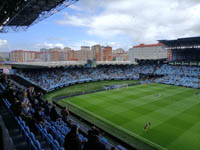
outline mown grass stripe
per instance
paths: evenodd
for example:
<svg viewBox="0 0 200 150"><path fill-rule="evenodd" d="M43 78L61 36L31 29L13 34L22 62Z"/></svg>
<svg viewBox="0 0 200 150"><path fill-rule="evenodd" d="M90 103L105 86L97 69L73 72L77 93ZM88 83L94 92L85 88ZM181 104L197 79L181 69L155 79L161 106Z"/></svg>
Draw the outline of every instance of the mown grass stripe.
<svg viewBox="0 0 200 150"><path fill-rule="evenodd" d="M133 145L138 143L133 141L133 135L138 135L147 140L160 145L170 150L187 150L188 146L187 140L190 141L193 139L200 138L200 134L196 134L200 129L200 127L195 126L199 123L200 109L200 96L195 93L199 90L196 90L189 88L160 84L147 84L145 85L139 85L131 87L109 91L105 91L66 99L58 102L62 105L67 105L67 103L73 104L73 110L78 114L95 123L106 130L110 130L110 132L114 132L115 136L117 136ZM152 123L151 131L150 129L146 135L143 130L144 125L149 119ZM200 143L194 142L195 145L190 145L190 150L198 150L195 148L200 147ZM125 135L129 133L125 132L126 130L134 134ZM86 111L90 113L82 113ZM113 130L111 126L114 126ZM122 127L125 130L121 130ZM190 135L194 135L191 138Z"/></svg>

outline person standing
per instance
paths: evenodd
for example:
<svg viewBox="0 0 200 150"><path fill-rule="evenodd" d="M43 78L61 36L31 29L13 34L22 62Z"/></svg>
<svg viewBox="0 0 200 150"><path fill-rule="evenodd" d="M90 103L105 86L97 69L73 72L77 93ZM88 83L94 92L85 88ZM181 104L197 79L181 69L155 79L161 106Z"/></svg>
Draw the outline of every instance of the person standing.
<svg viewBox="0 0 200 150"><path fill-rule="evenodd" d="M76 125L72 125L71 127L71 131L66 135L64 145L65 150L81 150L81 142L78 136L78 127Z"/></svg>
<svg viewBox="0 0 200 150"><path fill-rule="evenodd" d="M65 122L67 122L67 118L69 114L69 112L67 108L65 106L64 109L61 110L62 121L63 120Z"/></svg>
<svg viewBox="0 0 200 150"><path fill-rule="evenodd" d="M57 120L59 116L55 108L55 106L54 106L51 108L50 115L51 120L56 121Z"/></svg>
<svg viewBox="0 0 200 150"><path fill-rule="evenodd" d="M144 127L144 131L147 132L150 128L152 124L150 121L146 123Z"/></svg>

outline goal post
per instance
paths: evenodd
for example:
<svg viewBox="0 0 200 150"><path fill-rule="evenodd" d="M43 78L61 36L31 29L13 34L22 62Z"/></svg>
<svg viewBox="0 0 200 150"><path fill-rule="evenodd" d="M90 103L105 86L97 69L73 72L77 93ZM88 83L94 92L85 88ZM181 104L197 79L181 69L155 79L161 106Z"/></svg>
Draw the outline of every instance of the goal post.
<svg viewBox="0 0 200 150"><path fill-rule="evenodd" d="M127 84L121 84L123 85L118 85L104 86L104 88L105 90L118 89L118 90L122 88L128 88L129 85Z"/></svg>
<svg viewBox="0 0 200 150"><path fill-rule="evenodd" d="M121 84L123 85L119 85L119 88L128 88L128 84Z"/></svg>

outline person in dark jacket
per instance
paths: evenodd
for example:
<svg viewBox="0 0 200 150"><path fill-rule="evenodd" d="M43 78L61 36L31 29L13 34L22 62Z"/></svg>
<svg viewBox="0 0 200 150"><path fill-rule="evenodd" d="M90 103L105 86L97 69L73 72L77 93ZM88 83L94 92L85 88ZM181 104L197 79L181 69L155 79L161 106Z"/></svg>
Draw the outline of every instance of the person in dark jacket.
<svg viewBox="0 0 200 150"><path fill-rule="evenodd" d="M112 146L110 150L115 150L117 149L113 146L113 148Z"/></svg>
<svg viewBox="0 0 200 150"><path fill-rule="evenodd" d="M58 118L59 117L57 112L55 108L55 106L54 106L51 108L50 115L51 120L56 121Z"/></svg>
<svg viewBox="0 0 200 150"><path fill-rule="evenodd" d="M22 108L23 110L22 105L21 101L20 101L16 99L15 99L14 103L11 104L11 109L13 112L17 117L21 115L22 113Z"/></svg>
<svg viewBox="0 0 200 150"><path fill-rule="evenodd" d="M34 119L36 118L31 117L26 119L26 124L29 128L31 132L33 132L36 136L38 132L37 131L36 122L38 121Z"/></svg>
<svg viewBox="0 0 200 150"><path fill-rule="evenodd" d="M104 144L100 141L99 137L99 133L97 129L91 129L93 130L89 130L88 133L88 140L85 144L83 150L106 150L106 148Z"/></svg>
<svg viewBox="0 0 200 150"><path fill-rule="evenodd" d="M65 122L67 122L67 120L69 113L68 109L65 107L61 110L62 121L63 120Z"/></svg>
<svg viewBox="0 0 200 150"><path fill-rule="evenodd" d="M47 101L45 102L44 111L45 115L48 116L50 115L50 111L49 104Z"/></svg>
<svg viewBox="0 0 200 150"><path fill-rule="evenodd" d="M71 131L66 135L64 145L65 150L81 150L81 142L78 136L78 127L76 125L72 125L71 127Z"/></svg>
<svg viewBox="0 0 200 150"><path fill-rule="evenodd" d="M39 112L42 110L39 109L35 111L33 115L35 120L36 120L37 123L41 123L45 121L43 119Z"/></svg>

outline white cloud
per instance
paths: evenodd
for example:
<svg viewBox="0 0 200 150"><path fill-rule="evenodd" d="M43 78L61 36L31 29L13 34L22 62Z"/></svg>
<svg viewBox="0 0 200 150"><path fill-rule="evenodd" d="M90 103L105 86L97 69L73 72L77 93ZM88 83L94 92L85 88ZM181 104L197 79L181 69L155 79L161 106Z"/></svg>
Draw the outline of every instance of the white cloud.
<svg viewBox="0 0 200 150"><path fill-rule="evenodd" d="M81 46L90 46L90 47L94 45L99 44L98 42L89 40L80 40L82 41L72 43L68 46L70 47L74 50L80 50Z"/></svg>
<svg viewBox="0 0 200 150"><path fill-rule="evenodd" d="M197 0L148 0L108 0L110 1L104 0L92 2L94 0L85 0L81 3L81 8L89 7L82 13L72 14L65 13L63 20L60 20L56 23L63 25L69 25L81 27L85 27L86 31L89 35L96 35L106 40L104 41L115 39L119 36L123 35L129 37L131 42L135 44L144 43L154 43L160 39L169 39L190 36L196 36L200 34L200 30L199 26L200 22L200 5ZM101 10L94 14L89 11L90 9L97 10Z"/></svg>
<svg viewBox="0 0 200 150"><path fill-rule="evenodd" d="M49 43L46 42L42 43L37 43L36 46L38 48L55 48L56 47L64 49L63 48L65 47L64 44L60 43Z"/></svg>
<svg viewBox="0 0 200 150"><path fill-rule="evenodd" d="M69 8L71 8L73 10L78 11L82 11L82 9L78 6L74 5L70 5Z"/></svg>
<svg viewBox="0 0 200 150"><path fill-rule="evenodd" d="M92 47L91 46L99 44L103 46L110 46L114 49L120 48L122 46L124 48L129 49L127 48L131 47L130 43L126 43L122 44L117 42L111 41L93 41L87 40L84 40L77 42L71 45L68 46L75 50L80 50L81 46L88 46Z"/></svg>
<svg viewBox="0 0 200 150"><path fill-rule="evenodd" d="M8 42L9 41L5 40L0 39L0 47L2 47L8 44Z"/></svg>

